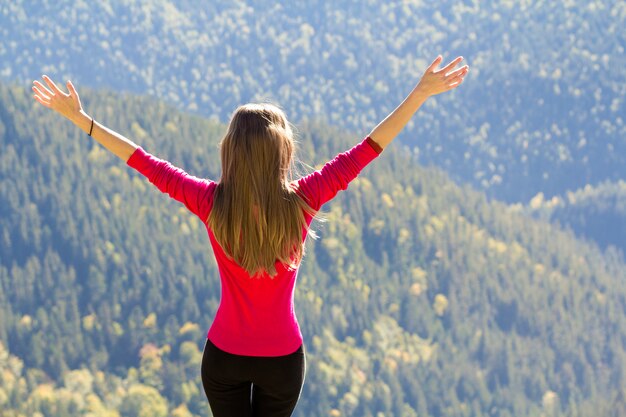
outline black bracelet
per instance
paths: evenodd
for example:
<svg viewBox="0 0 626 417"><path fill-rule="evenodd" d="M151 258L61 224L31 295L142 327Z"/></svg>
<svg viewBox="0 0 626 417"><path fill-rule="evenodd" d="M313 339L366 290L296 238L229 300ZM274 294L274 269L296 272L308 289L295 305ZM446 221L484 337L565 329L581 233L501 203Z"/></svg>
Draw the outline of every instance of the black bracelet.
<svg viewBox="0 0 626 417"><path fill-rule="evenodd" d="M88 135L91 136L92 134L94 124L94 120L92 116L91 120L91 124L90 129Z"/></svg>

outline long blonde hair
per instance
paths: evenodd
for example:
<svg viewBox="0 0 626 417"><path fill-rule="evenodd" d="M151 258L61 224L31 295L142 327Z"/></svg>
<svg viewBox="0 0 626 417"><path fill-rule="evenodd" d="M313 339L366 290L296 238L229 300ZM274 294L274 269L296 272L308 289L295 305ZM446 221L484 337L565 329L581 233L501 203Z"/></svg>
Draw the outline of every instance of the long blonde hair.
<svg viewBox="0 0 626 417"><path fill-rule="evenodd" d="M316 215L312 208L289 186L292 179L295 146L292 130L282 110L273 104L244 104L234 112L227 131L220 144L222 171L221 179L215 190L213 206L207 223L224 252L252 276L266 272L273 278L276 274L275 262L280 261L291 269L296 268L304 255L303 228L307 227L304 211Z"/></svg>

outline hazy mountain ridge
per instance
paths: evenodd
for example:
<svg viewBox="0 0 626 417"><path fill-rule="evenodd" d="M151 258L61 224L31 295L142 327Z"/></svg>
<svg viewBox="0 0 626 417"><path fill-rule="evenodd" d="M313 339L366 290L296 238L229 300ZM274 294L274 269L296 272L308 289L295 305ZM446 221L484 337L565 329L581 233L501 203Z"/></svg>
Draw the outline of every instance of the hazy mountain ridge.
<svg viewBox="0 0 626 417"><path fill-rule="evenodd" d="M605 182L595 187L589 186L570 192L563 196L555 196L548 200L541 193L534 197L528 205L527 210L533 216L555 222L571 228L577 235L598 243L601 248L605 249L612 247L621 251L623 256L626 251L626 181Z"/></svg>

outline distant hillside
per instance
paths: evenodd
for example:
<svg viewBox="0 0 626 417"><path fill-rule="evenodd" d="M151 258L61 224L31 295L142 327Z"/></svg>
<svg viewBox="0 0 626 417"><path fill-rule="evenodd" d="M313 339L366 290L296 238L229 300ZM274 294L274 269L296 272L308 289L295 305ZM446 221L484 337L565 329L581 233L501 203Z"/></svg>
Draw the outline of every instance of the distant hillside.
<svg viewBox="0 0 626 417"><path fill-rule="evenodd" d="M397 143L392 145L325 209L330 221L315 225L322 239L309 242L309 251L300 271L296 306L308 349L307 382L295 416L559 416L620 415L624 403L626 266L620 258L611 257L546 222L534 220L501 203L490 203L484 194L453 184L441 171L419 167ZM36 106L25 89L0 85L0 351L0 406L7 415L84 416L205 416L208 412L198 373L204 339L219 300L218 276L205 232L198 220L67 122ZM219 162L216 144L225 126L183 113L147 98L83 91L85 107L99 120L131 137L147 150L199 176L219 178ZM321 123L298 124L302 160L316 167L362 138Z"/></svg>
<svg viewBox="0 0 626 417"><path fill-rule="evenodd" d="M620 250L626 255L626 182L621 181L617 182L607 182L595 187L589 186L573 192L569 192L563 197L556 196L548 200L540 193L530 201L528 208L530 213L535 216L544 219L569 227L578 235L597 242L603 250L611 246Z"/></svg>
<svg viewBox="0 0 626 417"><path fill-rule="evenodd" d="M527 2L523 1L458 2L450 0L434 2L405 1L327 2L297 0L286 2L259 0L243 2L195 2L164 0L145 2L118 0L103 2L75 2L62 7L54 0L36 2L5 2L0 8L0 57L0 79L28 83L43 72L62 78L72 77L78 85L153 95L178 107L224 121L237 104L267 98L282 104L292 119L324 118L334 125L361 133L379 121L408 93L432 58L442 52L447 60L458 54L464 55L472 69L461 89L432 101L401 138L414 149L423 164L443 167L456 182L470 183L500 200L525 203L540 191L549 197L608 180L626 180L625 104L626 66L624 50L626 13L622 1Z"/></svg>

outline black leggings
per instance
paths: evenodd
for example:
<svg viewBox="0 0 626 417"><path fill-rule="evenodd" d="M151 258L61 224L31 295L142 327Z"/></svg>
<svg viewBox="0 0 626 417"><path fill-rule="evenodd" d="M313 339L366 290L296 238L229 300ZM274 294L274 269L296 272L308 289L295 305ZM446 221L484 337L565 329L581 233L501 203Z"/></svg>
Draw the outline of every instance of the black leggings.
<svg viewBox="0 0 626 417"><path fill-rule="evenodd" d="M302 346L292 354L276 357L261 357L234 355L219 349L207 338L204 349L201 370L202 383L214 417L290 417L296 405L303 385L306 367L305 353Z"/></svg>

